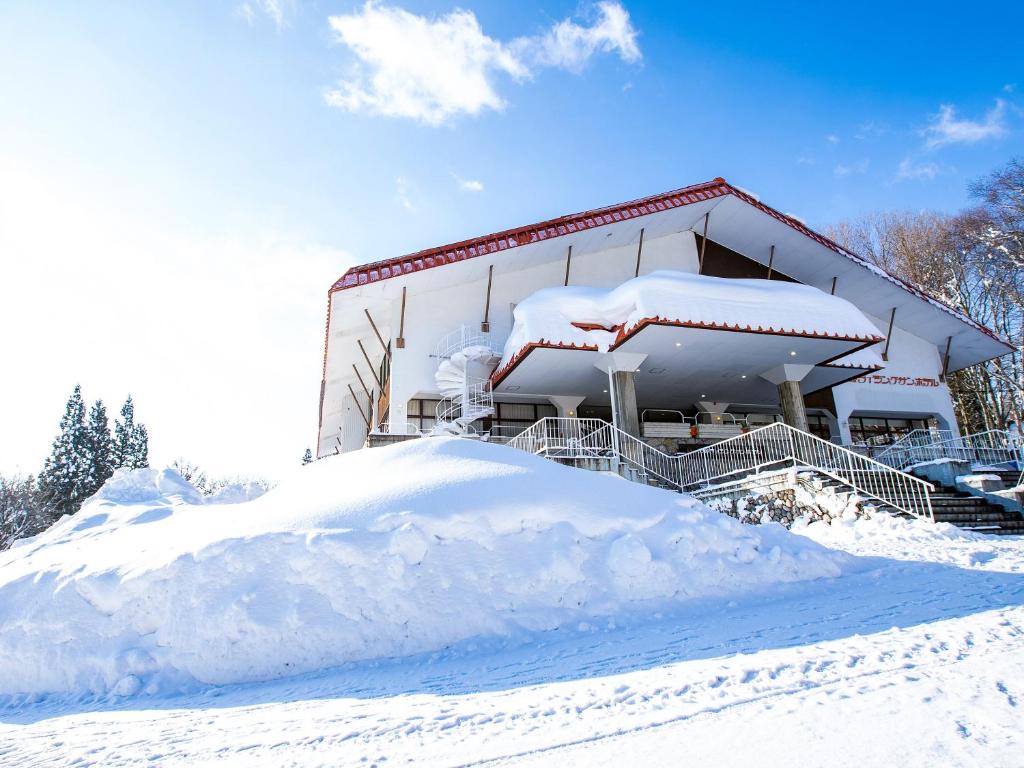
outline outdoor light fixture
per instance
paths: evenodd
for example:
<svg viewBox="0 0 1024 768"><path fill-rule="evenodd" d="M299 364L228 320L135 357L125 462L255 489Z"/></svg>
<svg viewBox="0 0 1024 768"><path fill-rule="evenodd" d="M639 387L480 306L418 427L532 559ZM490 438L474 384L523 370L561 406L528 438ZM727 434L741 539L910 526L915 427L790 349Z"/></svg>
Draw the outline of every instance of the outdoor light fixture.
<svg viewBox="0 0 1024 768"><path fill-rule="evenodd" d="M790 351L790 356L796 356L797 354L797 352L795 351Z"/></svg>
<svg viewBox="0 0 1024 768"><path fill-rule="evenodd" d="M747 377L744 373L742 376L741 374L741 379L746 379Z"/></svg>
<svg viewBox="0 0 1024 768"><path fill-rule="evenodd" d="M676 342L675 345L676 347L680 347L681 345L681 343L680 342Z"/></svg>

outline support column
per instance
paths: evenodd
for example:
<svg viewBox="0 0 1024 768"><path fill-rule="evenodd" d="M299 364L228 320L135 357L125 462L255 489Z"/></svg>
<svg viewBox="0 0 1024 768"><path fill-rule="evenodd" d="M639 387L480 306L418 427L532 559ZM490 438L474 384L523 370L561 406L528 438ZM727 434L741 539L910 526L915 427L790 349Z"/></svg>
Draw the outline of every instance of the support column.
<svg viewBox="0 0 1024 768"><path fill-rule="evenodd" d="M635 437L640 438L640 423L635 386L635 374L647 356L646 354L612 352L604 355L594 366L607 373L609 378L609 393L611 402L614 426Z"/></svg>
<svg viewBox="0 0 1024 768"><path fill-rule="evenodd" d="M761 377L769 381L777 386L782 414L784 423L805 432L809 432L809 427L804 400L800 390L800 383L813 368L813 366L804 364L784 364L761 374Z"/></svg>
<svg viewBox="0 0 1024 768"><path fill-rule="evenodd" d="M612 397L612 403L613 419L617 428L635 437L640 437L639 413L636 398L634 372L630 371L610 371L610 393Z"/></svg>
<svg viewBox="0 0 1024 768"><path fill-rule="evenodd" d="M786 424L808 433L809 429L804 400L800 390L800 382L787 380L777 384L783 420Z"/></svg>

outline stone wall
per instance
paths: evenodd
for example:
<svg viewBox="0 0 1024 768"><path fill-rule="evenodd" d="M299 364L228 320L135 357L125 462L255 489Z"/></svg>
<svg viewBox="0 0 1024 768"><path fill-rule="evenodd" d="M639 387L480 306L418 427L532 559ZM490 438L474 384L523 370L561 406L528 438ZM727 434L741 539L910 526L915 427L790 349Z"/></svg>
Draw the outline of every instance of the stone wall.
<svg viewBox="0 0 1024 768"><path fill-rule="evenodd" d="M796 520L829 522L847 516L861 517L869 514L863 499L853 494L823 486L821 482L806 474L796 475L792 472L786 471L753 478L728 494L704 500L708 506L748 524L759 524L776 521L789 529Z"/></svg>

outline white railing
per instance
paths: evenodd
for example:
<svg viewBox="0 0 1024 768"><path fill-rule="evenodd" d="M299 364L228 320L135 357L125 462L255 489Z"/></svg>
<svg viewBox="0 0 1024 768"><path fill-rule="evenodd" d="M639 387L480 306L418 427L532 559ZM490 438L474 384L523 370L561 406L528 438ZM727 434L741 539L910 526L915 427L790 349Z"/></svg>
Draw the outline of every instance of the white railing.
<svg viewBox="0 0 1024 768"><path fill-rule="evenodd" d="M946 459L972 464L1002 464L1013 463L1019 467L1024 461L1024 449L1019 438L1004 430L990 430L963 436L953 434L947 430L915 430L877 455L876 459L899 470L918 464Z"/></svg>
<svg viewBox="0 0 1024 768"><path fill-rule="evenodd" d="M601 420L591 419L547 418L541 420L510 441L510 446L553 459L577 461L590 458L607 457L626 462L646 476L654 477L675 488L697 493L740 476L785 466L803 466L830 477L860 494L905 513L933 519L930 498L931 484L869 458L782 423L774 423L686 454L669 455Z"/></svg>
<svg viewBox="0 0 1024 768"><path fill-rule="evenodd" d="M454 354L473 347L485 347L494 350L497 342L489 332L480 331L478 326L471 326L463 325L450 332L441 338L435 346L433 357L444 358L449 358Z"/></svg>
<svg viewBox="0 0 1024 768"><path fill-rule="evenodd" d="M535 454L555 459L588 459L604 457L611 458L615 452L615 445L612 425L600 419L584 419L548 417L538 421L511 439L507 445Z"/></svg>
<svg viewBox="0 0 1024 768"><path fill-rule="evenodd" d="M454 423L465 425L477 419L490 415L493 411L493 397L489 381L466 382L460 395L443 399L436 404L435 411L437 423L449 424Z"/></svg>
<svg viewBox="0 0 1024 768"><path fill-rule="evenodd" d="M740 474L756 473L765 469L786 466L803 466L824 474L863 495L905 513L933 519L930 498L931 484L914 476L785 424L778 422L681 456L681 478L684 488L714 485Z"/></svg>

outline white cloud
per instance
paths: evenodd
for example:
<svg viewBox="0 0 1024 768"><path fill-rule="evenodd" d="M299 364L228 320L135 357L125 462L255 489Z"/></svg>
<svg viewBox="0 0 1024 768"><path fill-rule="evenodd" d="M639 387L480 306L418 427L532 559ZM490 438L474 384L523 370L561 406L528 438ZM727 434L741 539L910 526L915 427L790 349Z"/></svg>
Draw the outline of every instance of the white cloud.
<svg viewBox="0 0 1024 768"><path fill-rule="evenodd" d="M396 180L396 199L401 206L406 210L411 212L416 210L416 206L412 201L410 197L410 183L406 178L399 176Z"/></svg>
<svg viewBox="0 0 1024 768"><path fill-rule="evenodd" d="M596 7L599 19L591 26L582 26L569 19L565 19L555 25L538 40L534 38L521 38L513 43L514 47L520 48L528 58L532 55L540 65L562 68L574 72L580 72L596 52L616 53L626 62L638 62L642 55L636 41L637 34L631 23L628 12L619 4L614 2L599 2Z"/></svg>
<svg viewBox="0 0 1024 768"><path fill-rule="evenodd" d="M840 138L836 134L831 134L826 137L827 142L833 144L837 144L840 142Z"/></svg>
<svg viewBox="0 0 1024 768"><path fill-rule="evenodd" d="M438 17L421 16L399 8L369 0L358 11L348 14L328 17L336 41L350 50L355 57L352 72L324 94L326 104L349 111L412 119L436 126L459 114L475 115L486 110L502 110L507 103L498 91L503 77L518 81L529 79L541 67L560 67L577 73L597 53L617 53L625 62L639 61L636 33L623 6L613 2L601 2L595 7L597 18L590 27L564 19L542 35L503 41L485 35L473 11L457 9Z"/></svg>
<svg viewBox="0 0 1024 768"><path fill-rule="evenodd" d="M942 171L939 165L933 162L919 163L915 163L911 158L907 157L902 160L898 166L896 178L897 181L912 180L928 180L932 179Z"/></svg>
<svg viewBox="0 0 1024 768"><path fill-rule="evenodd" d="M1014 93L1016 89L1016 83L1007 83L1002 88L1003 92L1008 93Z"/></svg>
<svg viewBox="0 0 1024 768"><path fill-rule="evenodd" d="M452 172L451 174L461 190L465 192L479 193L484 191L484 185L481 181L472 179L465 179Z"/></svg>
<svg viewBox="0 0 1024 768"><path fill-rule="evenodd" d="M806 155L802 155L797 158L796 163L799 165L814 165L816 161L813 157Z"/></svg>
<svg viewBox="0 0 1024 768"><path fill-rule="evenodd" d="M287 18L295 11L295 0L246 0L238 6L238 13L251 24L260 16L265 16L271 19L279 30L286 26Z"/></svg>
<svg viewBox="0 0 1024 768"><path fill-rule="evenodd" d="M865 158L851 165L847 165L840 163L835 165L833 172L836 177L845 177L854 174L862 174L866 173L869 167L869 159Z"/></svg>
<svg viewBox="0 0 1024 768"><path fill-rule="evenodd" d="M931 149L957 143L972 144L985 139L999 137L1006 133L1004 121L1006 103L1001 99L997 99L995 105L980 122L957 118L955 107L951 105L941 105L938 113L931 118L931 124L922 133L926 138L925 147Z"/></svg>

